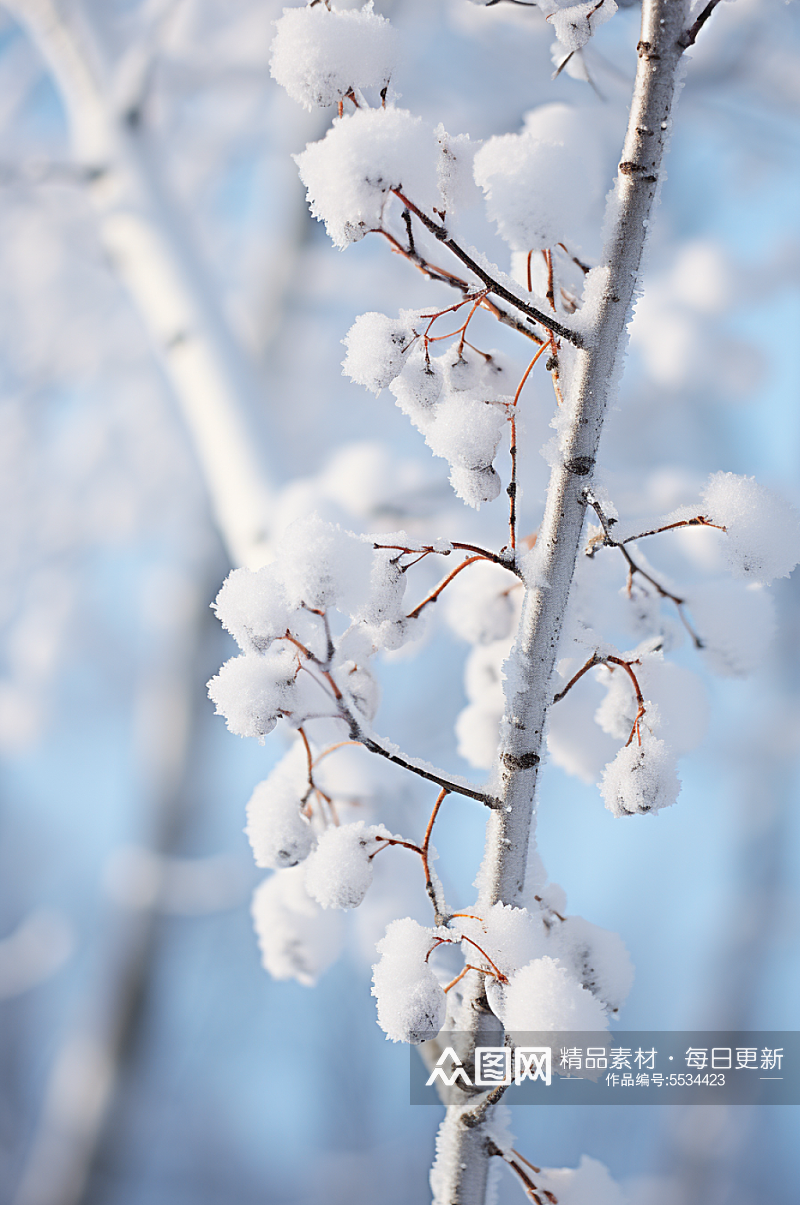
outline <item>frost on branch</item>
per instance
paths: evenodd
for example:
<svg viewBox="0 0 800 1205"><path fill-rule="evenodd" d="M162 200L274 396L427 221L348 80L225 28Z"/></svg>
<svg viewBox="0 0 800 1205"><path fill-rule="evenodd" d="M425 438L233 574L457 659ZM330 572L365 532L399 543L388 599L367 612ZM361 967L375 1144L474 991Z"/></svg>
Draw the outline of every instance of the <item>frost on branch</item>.
<svg viewBox="0 0 800 1205"><path fill-rule="evenodd" d="M344 248L380 226L384 204L392 190L402 187L419 205L430 210L439 203L436 166L440 147L432 127L406 110L386 107L376 110L359 109L353 115L336 119L323 140L308 145L305 151L295 157L313 216L324 222L329 236L337 247Z"/></svg>
<svg viewBox="0 0 800 1205"><path fill-rule="evenodd" d="M426 960L438 936L450 937L449 931L423 927L409 917L392 921L377 948L381 960L373 968L373 994L377 1001L378 1022L391 1040L417 1044L434 1037L443 1028L446 1012L446 995Z"/></svg>
<svg viewBox="0 0 800 1205"><path fill-rule="evenodd" d="M308 856L314 843L314 833L311 825L302 812L304 800L309 790L307 764L302 746L297 741L273 770L267 779L257 785L247 806L247 826L245 830L250 841L257 867L277 869L294 866Z"/></svg>
<svg viewBox="0 0 800 1205"><path fill-rule="evenodd" d="M617 817L633 814L655 812L676 802L680 787L674 756L664 741L655 737L643 723L641 729L641 742L635 738L619 751L615 759L605 769L600 787L607 808Z"/></svg>
<svg viewBox="0 0 800 1205"><path fill-rule="evenodd" d="M389 82L396 61L396 34L389 21L373 12L372 0L362 10L328 10L323 4L285 10L276 24L276 35L272 45L271 75L285 89L291 98L308 109L336 104L353 90L369 87L385 87Z"/></svg>
<svg viewBox="0 0 800 1205"><path fill-rule="evenodd" d="M254 894L251 911L265 969L276 979L295 979L310 987L339 956L343 940L341 919L336 912L324 912L309 896L304 885L304 868L299 866L278 871L262 883Z"/></svg>
<svg viewBox="0 0 800 1205"><path fill-rule="evenodd" d="M522 252L551 247L561 241L580 246L586 218L605 186L603 160L591 112L554 102L527 113L521 134L507 134L490 138L475 155L475 180L485 193L488 217L497 224L500 233L514 250Z"/></svg>
<svg viewBox="0 0 800 1205"><path fill-rule="evenodd" d="M374 871L371 857L391 834L381 825L366 826L363 820L355 823L329 828L320 836L317 846L307 860L305 881L308 892L323 908L350 909L358 907L372 883Z"/></svg>
<svg viewBox="0 0 800 1205"><path fill-rule="evenodd" d="M702 495L705 506L705 515L712 523L726 527L727 537L724 546L730 569L735 576L758 582L768 582L775 578L788 576L800 559L800 515L776 494L756 482L754 478L720 472L712 475Z"/></svg>

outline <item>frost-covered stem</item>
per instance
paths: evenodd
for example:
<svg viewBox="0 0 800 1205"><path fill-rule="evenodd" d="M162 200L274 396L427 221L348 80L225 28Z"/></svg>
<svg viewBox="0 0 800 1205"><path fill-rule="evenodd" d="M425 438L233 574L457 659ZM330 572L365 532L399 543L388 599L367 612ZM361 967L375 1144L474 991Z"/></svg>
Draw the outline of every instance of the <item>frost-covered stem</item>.
<svg viewBox="0 0 800 1205"><path fill-rule="evenodd" d="M580 543L586 508L584 490L591 480L608 401L618 380L627 339L626 330L638 281L647 229L657 195L674 103L681 79L682 37L688 22L689 0L644 0L639 60L629 120L616 186L610 202L602 267L603 287L592 326L574 357L565 402L572 420L562 442L562 454L551 475L544 516L537 540L537 578L526 590L517 639L506 667L506 699L496 771L503 807L492 812L488 820L483 870L483 903L518 904L524 887L546 713L552 697L550 685ZM469 1126L470 1109L464 1104L449 1107L440 1131L433 1178L435 1205L484 1205L490 1140L485 1123ZM466 994L460 1023L477 1035L485 1009L482 976L473 976Z"/></svg>
<svg viewBox="0 0 800 1205"><path fill-rule="evenodd" d="M227 327L213 290L186 234L186 221L177 213L160 176L154 149L137 105L114 104L95 64L86 29L75 28L74 11L68 20L56 0L3 0L3 4L26 29L52 72L68 116L76 156L86 167L87 190L99 216L101 241L143 321L191 435L217 522L233 564L258 565L266 559L266 517L269 512L269 492L263 464L255 453L256 442L248 429L247 412L256 404L261 391L249 360Z"/></svg>

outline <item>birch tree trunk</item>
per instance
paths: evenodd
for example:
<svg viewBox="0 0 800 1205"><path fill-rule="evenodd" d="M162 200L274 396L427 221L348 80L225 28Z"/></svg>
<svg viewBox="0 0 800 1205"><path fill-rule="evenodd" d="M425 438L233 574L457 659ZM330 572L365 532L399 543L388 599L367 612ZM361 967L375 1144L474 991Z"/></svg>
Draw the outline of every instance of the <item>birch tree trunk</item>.
<svg viewBox="0 0 800 1205"><path fill-rule="evenodd" d="M68 21L57 0L3 0L4 5L25 28L52 72L67 112L76 158L86 170L86 187L99 216L101 241L144 324L191 435L216 521L233 564L256 566L267 560L267 526L271 500L266 469L248 425L248 412L257 402L262 389L248 357L228 329L216 296L162 180L152 142L136 107L113 105L87 30L76 27L74 12Z"/></svg>
<svg viewBox="0 0 800 1205"><path fill-rule="evenodd" d="M552 697L551 682L582 533L586 507L584 491L590 485L607 405L619 381L649 222L658 193L675 100L680 87L690 0L644 0L638 66L627 132L614 191L608 201L603 261L590 277L595 300L586 299L590 317L583 347L575 351L565 400L569 421L549 484L544 517L537 539L536 580L527 584L518 634L506 668L505 706L496 771L497 789L504 806L489 813L482 877L483 903L520 904L536 807L536 785L547 711ZM492 1144L489 1132L496 1094L492 1093L449 1106L437 1140L437 1157L432 1176L435 1205L484 1205ZM488 1021L483 976L473 971L453 1028L471 1035L474 1044Z"/></svg>

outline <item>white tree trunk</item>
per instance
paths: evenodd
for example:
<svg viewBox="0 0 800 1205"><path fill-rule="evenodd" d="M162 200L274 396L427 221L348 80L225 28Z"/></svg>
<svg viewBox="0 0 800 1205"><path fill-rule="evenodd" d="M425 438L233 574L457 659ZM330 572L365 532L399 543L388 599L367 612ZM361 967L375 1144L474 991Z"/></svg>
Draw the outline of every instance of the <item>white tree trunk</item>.
<svg viewBox="0 0 800 1205"><path fill-rule="evenodd" d="M570 419L559 462L552 470L543 520L538 537L536 562L537 582L527 586L518 635L507 666L506 699L496 771L497 790L505 806L490 813L482 875L482 903L518 904L524 883L535 810L535 791L547 710L552 698L551 680L580 544L586 508L583 492L591 482L606 409L619 380L650 217L656 201L675 100L681 82L682 37L688 26L689 0L644 0L638 67L627 131L615 189L609 200L603 261L591 280L602 285L591 324L585 332L585 346L575 352L565 404ZM432 1182L435 1205L483 1205L486 1198L492 1106L484 1097L465 1097L463 1103L450 1106L440 1130ZM487 1013L482 976L472 972L456 1027L477 1037Z"/></svg>
<svg viewBox="0 0 800 1205"><path fill-rule="evenodd" d="M194 442L215 518L233 563L256 566L268 559L267 545L270 496L265 470L248 423L247 412L257 405L262 389L247 356L227 328L217 299L164 186L150 140L135 112L119 111L107 94L86 34L67 21L56 0L2 0L6 8L20 21L52 71L67 112L77 161L87 169L87 189L99 215L101 239L148 332Z"/></svg>

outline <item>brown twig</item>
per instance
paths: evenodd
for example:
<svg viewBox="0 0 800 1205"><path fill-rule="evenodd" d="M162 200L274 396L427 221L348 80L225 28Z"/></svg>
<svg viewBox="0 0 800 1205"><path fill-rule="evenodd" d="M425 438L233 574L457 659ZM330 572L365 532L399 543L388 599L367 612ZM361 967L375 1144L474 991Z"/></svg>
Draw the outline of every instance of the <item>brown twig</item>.
<svg viewBox="0 0 800 1205"><path fill-rule="evenodd" d="M472 287L467 281L453 273L430 262L418 253L411 238L407 249L390 232L382 228L378 228L373 232L382 234L390 244L394 252L406 259L431 280L446 284L465 293ZM545 341L524 322L486 297L481 305L503 324L510 327L538 344Z"/></svg>
<svg viewBox="0 0 800 1205"><path fill-rule="evenodd" d="M433 905L437 925L441 923L441 914L429 865L429 851L432 832L435 821L442 804L449 791L443 788L439 794L435 803L425 831L421 852L425 881L426 891Z"/></svg>
<svg viewBox="0 0 800 1205"><path fill-rule="evenodd" d="M547 349L550 343L544 343L533 357L526 369L515 392L509 417L511 432L511 443L510 447L511 463L511 477L507 490L509 498L509 533L510 546L511 550L516 550L516 517L517 479L516 412L516 408L523 388L533 368L540 357Z"/></svg>
<svg viewBox="0 0 800 1205"><path fill-rule="evenodd" d="M449 236L446 226L439 224L422 211L401 192L400 188L392 190L394 194L423 224L434 237L444 245L486 285L487 289L544 327L547 331L555 333L578 347L584 346L584 340L582 335L548 316L522 299L516 296L504 286L498 282Z"/></svg>
<svg viewBox="0 0 800 1205"><path fill-rule="evenodd" d="M678 44L685 49L694 44L700 31L709 18L716 7L720 2L720 0L709 0L709 2L699 15L692 25L678 38Z"/></svg>

